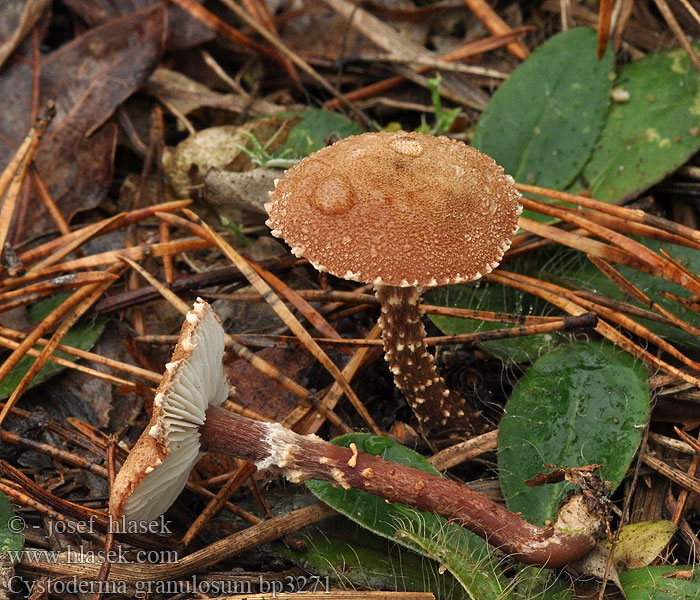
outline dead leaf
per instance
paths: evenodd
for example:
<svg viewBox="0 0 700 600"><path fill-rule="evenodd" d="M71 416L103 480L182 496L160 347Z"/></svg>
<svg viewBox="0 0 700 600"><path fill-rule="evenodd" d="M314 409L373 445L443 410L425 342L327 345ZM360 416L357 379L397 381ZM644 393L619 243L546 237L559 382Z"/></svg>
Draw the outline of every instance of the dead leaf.
<svg viewBox="0 0 700 600"><path fill-rule="evenodd" d="M7 108L0 115L0 169L6 165L30 127L36 107L32 104L34 75L38 72L38 107L53 99L58 113L35 154L37 169L67 221L76 211L92 208L102 200L111 179L113 156L116 140L116 127L110 125L101 127L119 105L142 84L161 59L166 28L165 12L162 6L155 6L111 21L86 33L48 55L40 56L36 39L28 40L7 64L0 78L0 96L5 99ZM48 215L37 201L32 201L31 215L25 214L25 219L18 218L15 226L25 238L52 228Z"/></svg>
<svg viewBox="0 0 700 600"><path fill-rule="evenodd" d="M132 12L159 4L161 0L64 0L64 4L83 19L91 27L96 27ZM211 40L216 36L214 32L176 5L168 3L167 10L168 33L167 42L167 50L171 52L183 50Z"/></svg>
<svg viewBox="0 0 700 600"><path fill-rule="evenodd" d="M0 68L34 26L51 0L6 0L2 6L3 21L0 27L0 39L4 40L0 46Z"/></svg>
<svg viewBox="0 0 700 600"><path fill-rule="evenodd" d="M269 201L268 193L274 189L274 181L283 175L281 169L258 168L240 173L233 173L217 168L211 168L205 177L205 204L218 215L225 217L234 223L246 225L263 224L268 216L264 208L264 204Z"/></svg>

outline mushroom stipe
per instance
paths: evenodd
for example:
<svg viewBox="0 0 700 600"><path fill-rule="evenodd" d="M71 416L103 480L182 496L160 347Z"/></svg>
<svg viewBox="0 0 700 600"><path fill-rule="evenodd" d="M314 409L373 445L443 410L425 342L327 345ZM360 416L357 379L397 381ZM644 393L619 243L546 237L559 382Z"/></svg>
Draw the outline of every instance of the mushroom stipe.
<svg viewBox="0 0 700 600"><path fill-rule="evenodd" d="M295 255L306 257L315 268L349 280L373 283L382 307L381 325L387 361L396 381L420 423L428 429L448 424L470 430L469 415L465 415L463 399L449 392L438 375L423 340L425 335L418 303L423 288L473 281L494 270L509 247L522 209L513 179L490 157L461 142L443 137L401 131L372 133L346 138L303 159L279 180L266 205L272 235L285 239Z"/></svg>
<svg viewBox="0 0 700 600"><path fill-rule="evenodd" d="M228 384L223 370L224 334L218 318L206 302L198 300L183 324L181 336L158 391L150 424L132 450L115 480L110 499L110 513L114 519L130 521L152 521L168 508L182 489L196 458L206 451L216 452L253 462L258 468L277 471L296 484L312 477L347 489L354 488L442 516L466 527L520 562L549 567L561 566L578 559L590 550L605 528L604 507L582 493L573 494L564 502L554 523L544 527L534 526L500 505L459 483L360 452L355 448L343 448L324 441L315 435L298 435L279 424L258 422L230 412L219 406L228 393Z"/></svg>

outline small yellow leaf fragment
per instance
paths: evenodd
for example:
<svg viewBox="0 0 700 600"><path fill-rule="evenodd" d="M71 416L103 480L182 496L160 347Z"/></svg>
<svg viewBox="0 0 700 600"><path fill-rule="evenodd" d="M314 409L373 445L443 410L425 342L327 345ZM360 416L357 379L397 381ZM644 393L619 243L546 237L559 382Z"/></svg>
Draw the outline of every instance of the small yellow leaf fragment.
<svg viewBox="0 0 700 600"><path fill-rule="evenodd" d="M351 443L350 445L350 449L351 449L353 453L349 460L347 461L347 465L351 468L355 468L357 464L358 453L358 449L355 443Z"/></svg>

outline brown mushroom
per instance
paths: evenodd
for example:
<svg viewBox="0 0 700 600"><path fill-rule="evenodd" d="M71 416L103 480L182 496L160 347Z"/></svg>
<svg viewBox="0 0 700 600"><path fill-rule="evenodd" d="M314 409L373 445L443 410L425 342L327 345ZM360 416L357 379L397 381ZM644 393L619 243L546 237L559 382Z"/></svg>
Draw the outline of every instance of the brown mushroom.
<svg viewBox="0 0 700 600"><path fill-rule="evenodd" d="M593 499L580 493L566 499L554 523L541 528L528 523L502 505L497 504L461 483L361 452L356 447L346 448L326 442L314 435L299 435L277 423L257 422L219 407L229 391L221 362L224 348L224 333L217 316L206 302L198 300L183 324L180 338L155 398L152 419L127 458L114 483L110 498L110 516L125 523L154 520L170 506L184 486L190 470L203 451L217 452L252 462L260 469L275 469L295 483L312 478L378 495L391 502L401 502L422 510L433 512L470 529L516 559L526 563L551 567L564 565L579 558L593 547L605 523L604 511Z"/></svg>
<svg viewBox="0 0 700 600"><path fill-rule="evenodd" d="M206 411L211 406L219 406L229 395L229 386L222 367L224 348L224 333L217 316L208 303L198 300L183 322L180 337L154 399L151 421L134 446L116 478L110 494L110 513L113 518L129 521L151 521L164 513L183 489L193 466L202 455L199 428L206 421Z"/></svg>
<svg viewBox="0 0 700 600"><path fill-rule="evenodd" d="M380 318L386 357L394 377L420 422L430 427L445 423L451 415L462 417L464 400L450 393L436 371L424 341L425 333L421 320L420 296L424 288L473 281L495 268L510 245L522 207L512 178L490 157L461 142L445 138L401 131L368 133L344 139L314 153L287 171L266 204L272 235L285 239L295 255L307 258L315 268L345 279L374 283L382 314Z"/></svg>

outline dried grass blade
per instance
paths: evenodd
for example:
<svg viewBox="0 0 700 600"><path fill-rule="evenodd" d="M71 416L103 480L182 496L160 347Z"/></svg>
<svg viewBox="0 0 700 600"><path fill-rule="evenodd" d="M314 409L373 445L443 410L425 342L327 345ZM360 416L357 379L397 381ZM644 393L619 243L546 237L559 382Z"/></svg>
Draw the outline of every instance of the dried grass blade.
<svg viewBox="0 0 700 600"><path fill-rule="evenodd" d="M655 253L643 245L609 228L593 222L588 219L572 213L565 209L559 208L543 202L532 200L528 198L522 198L521 202L525 208L550 216L555 217L575 225L613 245L641 258L653 269L663 273L666 266L665 261Z"/></svg>
<svg viewBox="0 0 700 600"><path fill-rule="evenodd" d="M124 213L109 218L90 226L86 227L81 236L77 237L58 249L43 260L33 265L28 271L28 273L34 273L42 270L51 265L55 264L69 254L73 252L89 240L99 235L113 223L115 228L119 227L123 219Z"/></svg>
<svg viewBox="0 0 700 600"><path fill-rule="evenodd" d="M88 351L61 344L55 348L67 354L105 366L154 383L160 383L162 375L146 369L102 356ZM2 326L0 326L0 334L14 340L21 340L27 338L26 334L19 331ZM46 345L48 340L41 337L34 342L39 345Z"/></svg>
<svg viewBox="0 0 700 600"><path fill-rule="evenodd" d="M243 462L238 468L235 473L217 492L204 509L190 526L182 539L182 543L187 547L199 533L209 520L217 514L232 495L256 472L257 468L251 463L247 462Z"/></svg>
<svg viewBox="0 0 700 600"><path fill-rule="evenodd" d="M7 189L4 200L0 209L0 256L4 253L5 245L13 219L22 186L24 182L24 176L27 170L28 162L31 158L31 153L36 146L32 144L23 162L21 162ZM34 138L38 143L38 138Z"/></svg>
<svg viewBox="0 0 700 600"><path fill-rule="evenodd" d="M500 270L487 275L487 280L503 284L535 295L571 314L580 315L587 310L580 305L552 290L560 287L517 274ZM599 318L595 330L606 338L634 356L658 368L695 386L700 388L700 380L661 360L623 335L604 320ZM561 291L567 291L563 287Z"/></svg>
<svg viewBox="0 0 700 600"><path fill-rule="evenodd" d="M48 359L49 361L67 368L74 369L107 382L117 385L132 388L136 387L134 383L73 362L60 357L51 355ZM0 345L14 350L21 344L4 336L0 336ZM40 356L41 351L34 348L29 348L25 354L36 357Z"/></svg>
<svg viewBox="0 0 700 600"><path fill-rule="evenodd" d="M700 495L700 479L690 476L685 472L670 466L666 463L651 455L646 452L642 454L642 461L650 467L686 490Z"/></svg>
<svg viewBox="0 0 700 600"><path fill-rule="evenodd" d="M521 216L519 220L519 227L547 239L574 249L643 271L655 273L647 263L628 251L605 244L599 241L538 222Z"/></svg>
<svg viewBox="0 0 700 600"><path fill-rule="evenodd" d="M118 277L113 274L101 271L87 271L85 272L80 272L29 285L23 288L0 293L0 302L5 302L9 300L30 294L48 295L56 292L81 286L90 283L94 283Z"/></svg>
<svg viewBox="0 0 700 600"><path fill-rule="evenodd" d="M141 260L147 257L153 257L158 258L163 256L205 249L213 246L209 240L188 238L165 243L146 244L124 249L108 251L68 261L47 267L37 272L14 278L8 279L3 282L6 288L15 287L28 281L32 281L45 276L50 276L69 271L92 268L113 264L121 256L125 256L134 260Z"/></svg>
<svg viewBox="0 0 700 600"><path fill-rule="evenodd" d="M134 210L123 214L123 221L119 223L112 223L112 225L102 231L103 234L110 232L122 226L132 224L153 216L157 212L168 213L185 207L192 203L190 199L173 201ZM73 240L82 236L86 230L91 228L97 224L91 224L36 247L26 251L19 256L20 260L25 263L29 263L39 259L53 252L58 248L73 241Z"/></svg>
<svg viewBox="0 0 700 600"><path fill-rule="evenodd" d="M484 0L464 0L465 3L472 12L484 25L492 34L504 34L511 31L510 27L500 17L490 5ZM528 49L522 42L513 42L507 46L509 52L521 60L525 60L530 54Z"/></svg>
<svg viewBox="0 0 700 600"><path fill-rule="evenodd" d="M70 228L59 209L49 191L44 181L32 163L29 168L29 172L33 187L45 208L46 208L61 234L65 235L70 233Z"/></svg>
<svg viewBox="0 0 700 600"><path fill-rule="evenodd" d="M700 440L694 438L681 429L674 425L674 430L680 438L690 446L694 450L697 455L700 455Z"/></svg>
<svg viewBox="0 0 700 600"><path fill-rule="evenodd" d="M343 374L347 381L351 381L365 362L384 353L381 345L374 348L368 347L358 349L343 370ZM318 411L308 413L295 430L299 433L307 434L316 433L324 422L325 416L322 411ZM325 395L322 402L322 406L325 410L332 411L342 396L343 391L338 382L334 383ZM375 340L380 341L381 329L376 323L368 334L366 339L370 341Z"/></svg>
<svg viewBox="0 0 700 600"><path fill-rule="evenodd" d="M666 298L673 301L694 312L700 313L700 303L691 299L687 299L679 296L675 294L668 292L664 291L660 294Z"/></svg>
<svg viewBox="0 0 700 600"><path fill-rule="evenodd" d="M21 163L26 163L30 160L37 145L41 137L48 127L55 114L55 106L53 102L49 102L43 109L36 122L32 127L11 160L8 163L0 177L0 199L4 196Z"/></svg>
<svg viewBox="0 0 700 600"><path fill-rule="evenodd" d="M650 298L621 274L605 261L596 257L591 256L587 257L609 278L625 293L635 298L641 303L656 311L667 319L668 322L696 337L700 337L700 329L681 319Z"/></svg>
<svg viewBox="0 0 700 600"><path fill-rule="evenodd" d="M611 29L611 22L613 6L613 0L601 0L599 7L598 39L597 42L597 57L599 60L604 56L610 35Z"/></svg>
<svg viewBox="0 0 700 600"><path fill-rule="evenodd" d="M668 3L664 0L654 0L657 7L667 24L674 34L680 45L685 51L697 72L700 73L700 58L691 44L683 30L676 19Z"/></svg>
<svg viewBox="0 0 700 600"><path fill-rule="evenodd" d="M454 62L501 47L517 40L520 35L534 28L525 26L514 29L508 33L497 35L467 43L455 50L439 58L446 62ZM345 96L346 101L359 101L387 91L406 81L406 76L397 75L348 92ZM339 99L335 98L324 103L324 110L337 110L343 107ZM431 70L431 66L425 66L415 70L416 74L423 74Z"/></svg>
<svg viewBox="0 0 700 600"><path fill-rule="evenodd" d="M661 249L660 251L664 258L668 261L684 276L696 284L692 287L700 287L700 278L697 274L690 270L678 260L674 258L665 250ZM697 291L691 290L696 296L700 295ZM689 290L687 285L682 286Z"/></svg>
<svg viewBox="0 0 700 600"><path fill-rule="evenodd" d="M634 221L617 216L593 210L585 211L571 207L567 207L566 210L581 217L585 218L619 232L643 237L690 248L700 251L700 243L682 236L664 230L658 227Z"/></svg>
<svg viewBox="0 0 700 600"><path fill-rule="evenodd" d="M327 337L333 339L342 340L342 338L336 331L315 308L308 303L305 299L276 276L253 261L248 260L248 262L255 272L273 288L284 297L321 333Z"/></svg>
<svg viewBox="0 0 700 600"><path fill-rule="evenodd" d="M606 319L623 327L645 340L654 344L658 347L696 371L700 371L700 364L687 357L667 341L632 319L618 311L613 310L584 298L569 289L523 275L517 275L518 279L544 288L552 293L560 295L570 299L588 310L593 311ZM502 272L509 276L516 277L516 273Z"/></svg>
<svg viewBox="0 0 700 600"><path fill-rule="evenodd" d="M543 196L564 202L571 205L580 206L600 212L617 216L624 219L646 224L700 243L700 231L674 222L664 218L649 214L639 209L633 209L604 202L585 196L516 182L516 187L519 191Z"/></svg>

